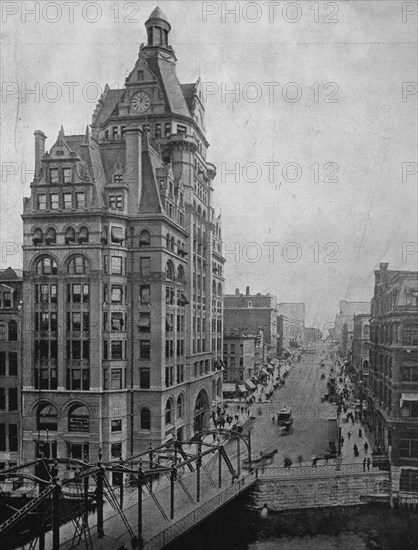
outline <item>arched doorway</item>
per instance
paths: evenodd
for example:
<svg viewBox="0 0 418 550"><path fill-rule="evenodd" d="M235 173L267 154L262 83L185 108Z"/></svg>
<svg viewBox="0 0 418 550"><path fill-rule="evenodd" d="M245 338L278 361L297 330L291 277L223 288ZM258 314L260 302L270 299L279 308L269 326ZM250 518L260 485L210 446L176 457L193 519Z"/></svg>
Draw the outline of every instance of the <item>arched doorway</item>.
<svg viewBox="0 0 418 550"><path fill-rule="evenodd" d="M208 396L206 390L201 390L198 395L196 401L194 411L194 432L196 433L208 428L210 415L209 402Z"/></svg>

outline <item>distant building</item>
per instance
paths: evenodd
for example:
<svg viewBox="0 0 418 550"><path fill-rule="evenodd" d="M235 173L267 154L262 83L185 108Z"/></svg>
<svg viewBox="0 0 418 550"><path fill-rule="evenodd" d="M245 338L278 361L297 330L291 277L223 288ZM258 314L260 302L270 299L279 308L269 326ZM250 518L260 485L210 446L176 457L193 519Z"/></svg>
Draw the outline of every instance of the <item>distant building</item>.
<svg viewBox="0 0 418 550"><path fill-rule="evenodd" d="M247 286L245 295L236 290L234 295L225 295L224 300L224 325L226 334L232 331L240 333L253 333L258 334L261 329L263 332L263 360L267 360L267 357L275 357L277 352L277 309L276 298L269 294L263 295L259 293L254 295L250 293L250 287Z"/></svg>
<svg viewBox="0 0 418 550"><path fill-rule="evenodd" d="M335 329L333 337L336 341L337 339L340 351L345 355L348 351L351 355L354 326L354 315L363 314L370 314L370 302L349 302L342 299L339 306L339 312L336 317L335 324Z"/></svg>
<svg viewBox="0 0 418 550"><path fill-rule="evenodd" d="M379 269L375 271L375 285L371 308L370 333L369 410L369 422L378 445L390 453L392 465L392 486L394 490L418 492L418 479L417 475L418 461L418 272L388 270L388 263L381 263Z"/></svg>
<svg viewBox="0 0 418 550"><path fill-rule="evenodd" d="M21 383L21 310L22 288L22 271L10 268L0 271L0 469L13 466L19 462L22 450L21 445L21 397L20 393Z"/></svg>
<svg viewBox="0 0 418 550"><path fill-rule="evenodd" d="M300 346L304 343L305 315L306 313L304 303L284 303L282 302L277 304L277 310L279 314L283 316L283 344L284 348Z"/></svg>
<svg viewBox="0 0 418 550"><path fill-rule="evenodd" d="M305 327L304 337L305 343L308 347L311 343L312 344L321 340L323 336L323 335L320 329L316 327Z"/></svg>
<svg viewBox="0 0 418 550"><path fill-rule="evenodd" d="M245 394L256 387L250 380L254 373L255 367L255 343L256 337L252 334L242 334L224 333L223 352L224 371L223 376L224 383L223 385L224 395L232 393L239 394Z"/></svg>
<svg viewBox="0 0 418 550"><path fill-rule="evenodd" d="M369 348L368 346L370 338L370 314L354 315L354 322L352 348L352 364L358 385L359 385L361 391L368 387L369 375Z"/></svg>

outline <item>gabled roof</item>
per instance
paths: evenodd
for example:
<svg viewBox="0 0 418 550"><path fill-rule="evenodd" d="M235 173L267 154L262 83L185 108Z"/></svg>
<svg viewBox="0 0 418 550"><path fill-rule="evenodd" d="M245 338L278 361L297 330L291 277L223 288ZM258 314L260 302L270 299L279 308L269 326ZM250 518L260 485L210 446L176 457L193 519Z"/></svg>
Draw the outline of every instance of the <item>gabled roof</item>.
<svg viewBox="0 0 418 550"><path fill-rule="evenodd" d="M21 280L23 276L23 271L19 269L14 269L10 266L4 270L0 270L0 280L8 281L17 280Z"/></svg>

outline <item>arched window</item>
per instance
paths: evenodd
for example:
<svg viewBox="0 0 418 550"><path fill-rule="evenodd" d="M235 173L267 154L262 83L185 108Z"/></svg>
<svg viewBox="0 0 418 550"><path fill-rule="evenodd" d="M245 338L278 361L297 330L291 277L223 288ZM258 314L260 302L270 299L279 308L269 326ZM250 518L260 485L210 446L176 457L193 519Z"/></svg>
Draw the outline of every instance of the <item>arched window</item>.
<svg viewBox="0 0 418 550"><path fill-rule="evenodd" d="M56 431L57 429L58 415L56 407L50 403L40 403L37 408L37 430L43 430Z"/></svg>
<svg viewBox="0 0 418 550"><path fill-rule="evenodd" d="M214 280L212 283L212 292L214 296L215 296L217 292L217 288L216 283Z"/></svg>
<svg viewBox="0 0 418 550"><path fill-rule="evenodd" d="M69 245L67 244L75 243L76 238L75 234L75 230L73 227L69 227L66 229L65 236L65 244Z"/></svg>
<svg viewBox="0 0 418 550"><path fill-rule="evenodd" d="M248 308L252 308L253 307L252 302L253 301L248 301Z"/></svg>
<svg viewBox="0 0 418 550"><path fill-rule="evenodd" d="M218 378L217 383L217 395L218 397L222 397L222 383L220 378Z"/></svg>
<svg viewBox="0 0 418 550"><path fill-rule="evenodd" d="M81 244L89 242L89 232L88 228L83 226L79 229L77 239L78 243Z"/></svg>
<svg viewBox="0 0 418 550"><path fill-rule="evenodd" d="M17 329L17 322L14 320L10 320L8 326L8 340L11 341L17 341L18 332Z"/></svg>
<svg viewBox="0 0 418 550"><path fill-rule="evenodd" d="M178 396L177 403L177 418L181 419L184 418L184 398L183 394L181 394Z"/></svg>
<svg viewBox="0 0 418 550"><path fill-rule="evenodd" d="M178 282L183 283L184 283L184 269L182 265L179 265L177 272L177 276Z"/></svg>
<svg viewBox="0 0 418 550"><path fill-rule="evenodd" d="M170 240L170 250L174 252L175 250L175 238L172 236Z"/></svg>
<svg viewBox="0 0 418 550"><path fill-rule="evenodd" d="M165 415L165 424L174 424L174 419L173 403L172 399L169 399L166 404Z"/></svg>
<svg viewBox="0 0 418 550"><path fill-rule="evenodd" d="M36 267L36 274L39 275L56 275L57 273L57 265L56 261L52 258L48 257L43 257L37 262Z"/></svg>
<svg viewBox="0 0 418 550"><path fill-rule="evenodd" d="M4 323L0 323L0 342L2 342L6 341L6 337L7 331L6 325Z"/></svg>
<svg viewBox="0 0 418 550"><path fill-rule="evenodd" d="M170 249L170 236L167 232L166 239L166 248L169 249Z"/></svg>
<svg viewBox="0 0 418 550"><path fill-rule="evenodd" d="M150 232L146 230L144 230L140 233L139 240L139 246L142 247L149 247L150 245Z"/></svg>
<svg viewBox="0 0 418 550"><path fill-rule="evenodd" d="M166 278L169 280L174 280L174 266L171 260L170 259L167 263L166 268Z"/></svg>
<svg viewBox="0 0 418 550"><path fill-rule="evenodd" d="M140 429L146 430L150 430L151 428L151 414L150 409L146 408L142 408L140 412Z"/></svg>
<svg viewBox="0 0 418 550"><path fill-rule="evenodd" d="M56 232L54 228L51 227L47 229L45 236L45 243L48 245L55 244L56 242Z"/></svg>
<svg viewBox="0 0 418 550"><path fill-rule="evenodd" d="M369 339L370 334L370 330L369 325L365 325L364 328L364 339Z"/></svg>
<svg viewBox="0 0 418 550"><path fill-rule="evenodd" d="M218 296L222 296L222 287L221 283L218 283Z"/></svg>
<svg viewBox="0 0 418 550"><path fill-rule="evenodd" d="M216 398L216 384L215 380L212 380L212 400L215 400Z"/></svg>
<svg viewBox="0 0 418 550"><path fill-rule="evenodd" d="M87 273L89 268L89 266L88 262L85 257L81 256L74 256L76 257L72 258L68 265L68 274L73 275L82 275Z"/></svg>
<svg viewBox="0 0 418 550"><path fill-rule="evenodd" d="M86 406L80 404L76 404L71 406L69 411L68 418L68 431L75 432L89 432L89 412Z"/></svg>
<svg viewBox="0 0 418 550"><path fill-rule="evenodd" d="M43 232L41 228L36 228L33 232L32 241L35 246L43 242Z"/></svg>

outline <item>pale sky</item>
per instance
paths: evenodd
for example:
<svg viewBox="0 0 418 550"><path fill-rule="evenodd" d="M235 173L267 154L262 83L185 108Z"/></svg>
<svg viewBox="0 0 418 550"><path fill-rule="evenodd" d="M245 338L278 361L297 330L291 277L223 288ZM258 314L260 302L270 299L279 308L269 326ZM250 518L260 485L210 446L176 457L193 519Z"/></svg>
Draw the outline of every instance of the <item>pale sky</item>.
<svg viewBox="0 0 418 550"><path fill-rule="evenodd" d="M271 292L282 302L306 302L307 326L317 322L321 328L334 320L339 300L366 301L373 297L374 271L382 260L389 262L389 269L417 270L417 192L416 164L417 160L417 18L412 1L347 1L333 2L293 2L285 9L286 2L159 2L171 24L170 42L178 57L177 72L181 82L192 82L200 76L207 92L206 125L210 147L208 160L218 165L215 200L222 213L227 262L225 271L227 292L250 285L253 292ZM72 2L73 20L68 6L58 13L53 2L41 2L40 22L22 11L22 2L2 2L1 202L0 207L1 270L10 265L21 268L21 253L7 254L13 243L22 244L22 197L28 196L34 161L33 132L39 128L48 135L47 148L52 146L62 123L67 134L83 133L90 120L100 88L122 86L136 59L140 43L146 41L144 23L156 2L134 2L114 2L89 2L93 6L83 13L84 2ZM240 8L235 15L225 13L237 4ZM26 163L26 177L21 172L22 163ZM230 172L238 165L237 176ZM37 88L37 96L28 93ZM35 2L25 2L29 9Z"/></svg>

